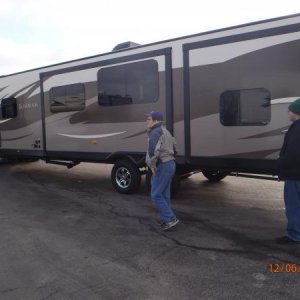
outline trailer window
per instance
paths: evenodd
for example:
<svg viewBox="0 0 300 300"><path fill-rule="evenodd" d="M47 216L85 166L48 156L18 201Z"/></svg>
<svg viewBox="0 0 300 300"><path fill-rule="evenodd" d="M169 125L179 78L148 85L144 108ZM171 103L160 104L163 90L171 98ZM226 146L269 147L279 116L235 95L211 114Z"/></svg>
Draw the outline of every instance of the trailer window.
<svg viewBox="0 0 300 300"><path fill-rule="evenodd" d="M227 91L221 94L220 101L220 122L225 126L254 126L265 125L269 123L271 118L270 101L271 97L269 91L263 88L256 88L258 89L237 90L231 91Z"/></svg>
<svg viewBox="0 0 300 300"><path fill-rule="evenodd" d="M62 86L55 87L51 88L49 92L50 104L50 111L54 113L61 112L80 111L85 109L85 91L84 84L78 83L79 84L74 84Z"/></svg>
<svg viewBox="0 0 300 300"><path fill-rule="evenodd" d="M16 118L17 116L17 103L16 98L12 97L8 98L6 98L2 99L1 103L1 107L2 117L3 119Z"/></svg>
<svg viewBox="0 0 300 300"><path fill-rule="evenodd" d="M102 106L112 106L130 104L157 102L159 93L158 88L159 87L158 80L158 63L154 60L148 60L103 68L98 71L98 103Z"/></svg>

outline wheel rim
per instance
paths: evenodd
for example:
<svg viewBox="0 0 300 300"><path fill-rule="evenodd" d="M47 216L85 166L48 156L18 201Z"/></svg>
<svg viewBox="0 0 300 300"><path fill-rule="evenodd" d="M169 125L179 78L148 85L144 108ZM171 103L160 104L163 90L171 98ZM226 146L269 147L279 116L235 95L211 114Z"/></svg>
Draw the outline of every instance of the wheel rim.
<svg viewBox="0 0 300 300"><path fill-rule="evenodd" d="M130 172L127 168L123 167L121 167L117 169L116 174L116 182L117 184L120 188L125 189L129 187L131 182L131 176Z"/></svg>

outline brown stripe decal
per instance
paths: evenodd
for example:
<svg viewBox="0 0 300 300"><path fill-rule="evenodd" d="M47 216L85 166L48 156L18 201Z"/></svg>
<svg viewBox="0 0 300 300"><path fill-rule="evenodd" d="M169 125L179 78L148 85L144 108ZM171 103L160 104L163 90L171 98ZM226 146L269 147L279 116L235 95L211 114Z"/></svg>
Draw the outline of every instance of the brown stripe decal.
<svg viewBox="0 0 300 300"><path fill-rule="evenodd" d="M276 148L278 149L274 149L259 151L249 152L233 154L221 156L218 157L227 158L248 158L252 159L257 158L264 158L271 154L276 152L280 150L280 148Z"/></svg>
<svg viewBox="0 0 300 300"><path fill-rule="evenodd" d="M267 137L276 136L284 134L284 131L288 129L289 127L290 126L286 126L278 129L263 133L255 135L253 135L246 137L240 138L240 140L245 139L260 138Z"/></svg>
<svg viewBox="0 0 300 300"><path fill-rule="evenodd" d="M34 133L30 133L30 134L25 135L13 138L3 139L0 140L2 141L12 141L22 139L26 137L30 136Z"/></svg>

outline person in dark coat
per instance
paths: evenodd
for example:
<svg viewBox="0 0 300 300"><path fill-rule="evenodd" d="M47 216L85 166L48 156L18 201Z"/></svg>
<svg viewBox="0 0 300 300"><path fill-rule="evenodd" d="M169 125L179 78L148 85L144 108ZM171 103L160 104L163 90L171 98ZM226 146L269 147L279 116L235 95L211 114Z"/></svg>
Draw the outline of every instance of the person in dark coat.
<svg viewBox="0 0 300 300"><path fill-rule="evenodd" d="M285 209L287 220L287 235L276 239L276 242L280 244L300 244L300 98L290 104L288 108L288 115L289 119L292 123L285 136L283 145L280 154L278 162L278 174L280 179L284 180L284 195Z"/></svg>

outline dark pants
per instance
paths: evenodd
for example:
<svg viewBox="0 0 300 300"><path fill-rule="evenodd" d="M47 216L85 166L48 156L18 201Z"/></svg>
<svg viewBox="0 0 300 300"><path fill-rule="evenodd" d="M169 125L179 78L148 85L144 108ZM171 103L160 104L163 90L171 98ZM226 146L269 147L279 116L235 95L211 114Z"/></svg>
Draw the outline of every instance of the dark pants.
<svg viewBox="0 0 300 300"><path fill-rule="evenodd" d="M287 236L292 239L296 241L300 241L300 181L292 180L286 180L284 186L284 197L286 212L286 216L288 221L287 228Z"/></svg>

